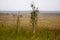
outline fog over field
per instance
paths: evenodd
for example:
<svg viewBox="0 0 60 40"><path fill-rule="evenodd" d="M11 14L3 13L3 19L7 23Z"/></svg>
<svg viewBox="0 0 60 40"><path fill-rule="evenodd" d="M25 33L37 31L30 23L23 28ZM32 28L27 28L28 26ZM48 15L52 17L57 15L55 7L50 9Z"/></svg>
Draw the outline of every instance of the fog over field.
<svg viewBox="0 0 60 40"><path fill-rule="evenodd" d="M22 14L27 13L28 13L28 14L32 12L30 11L0 11L0 13L15 13L13 14L18 13L24 13ZM53 14L53 13L57 14L60 13L60 11L40 11L41 14L45 13L43 14L49 13Z"/></svg>

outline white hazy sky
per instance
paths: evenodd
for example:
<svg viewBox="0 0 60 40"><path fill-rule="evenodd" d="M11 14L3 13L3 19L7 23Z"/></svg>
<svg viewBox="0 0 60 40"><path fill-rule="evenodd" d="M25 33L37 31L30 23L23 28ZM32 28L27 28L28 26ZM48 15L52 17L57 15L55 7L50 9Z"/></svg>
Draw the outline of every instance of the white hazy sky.
<svg viewBox="0 0 60 40"><path fill-rule="evenodd" d="M0 0L0 11L23 11L32 10L30 6L30 5L32 2L33 1L35 2L35 6L39 8L39 10L44 11L60 11L60 0L4 0Z"/></svg>

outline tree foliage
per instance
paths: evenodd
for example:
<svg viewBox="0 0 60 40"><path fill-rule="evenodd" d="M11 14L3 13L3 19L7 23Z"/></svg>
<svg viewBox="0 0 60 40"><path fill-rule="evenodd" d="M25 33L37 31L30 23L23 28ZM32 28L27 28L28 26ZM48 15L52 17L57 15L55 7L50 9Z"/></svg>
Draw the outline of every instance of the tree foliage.
<svg viewBox="0 0 60 40"><path fill-rule="evenodd" d="M38 13L39 12L38 9L37 10L33 4L31 4L31 6L33 10L31 13L31 18L30 16L31 20L31 23L33 28L31 29L33 29L33 33L35 33L35 28L37 23L37 19Z"/></svg>

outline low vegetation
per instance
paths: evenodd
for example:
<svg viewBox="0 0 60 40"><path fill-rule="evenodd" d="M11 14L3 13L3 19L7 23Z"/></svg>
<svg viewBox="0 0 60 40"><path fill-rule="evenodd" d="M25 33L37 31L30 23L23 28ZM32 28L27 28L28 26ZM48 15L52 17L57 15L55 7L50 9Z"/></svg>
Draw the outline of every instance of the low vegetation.
<svg viewBox="0 0 60 40"><path fill-rule="evenodd" d="M42 28L44 29L37 31L39 30L36 30L35 37L32 38L33 34L34 33L30 30L24 29L18 31L20 32L16 33L16 28L4 27L0 27L0 40L60 40L60 30L55 30L57 29L54 30L46 28Z"/></svg>

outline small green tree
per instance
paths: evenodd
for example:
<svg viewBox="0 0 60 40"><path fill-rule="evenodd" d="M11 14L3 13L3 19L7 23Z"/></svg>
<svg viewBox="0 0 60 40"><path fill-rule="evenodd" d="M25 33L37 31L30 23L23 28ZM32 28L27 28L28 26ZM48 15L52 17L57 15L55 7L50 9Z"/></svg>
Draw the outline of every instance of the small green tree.
<svg viewBox="0 0 60 40"><path fill-rule="evenodd" d="M37 19L38 13L39 12L37 7L37 10L33 4L31 4L31 8L34 10L31 12L31 18L30 16L31 20L32 28L33 34L35 34L35 28L37 23Z"/></svg>

